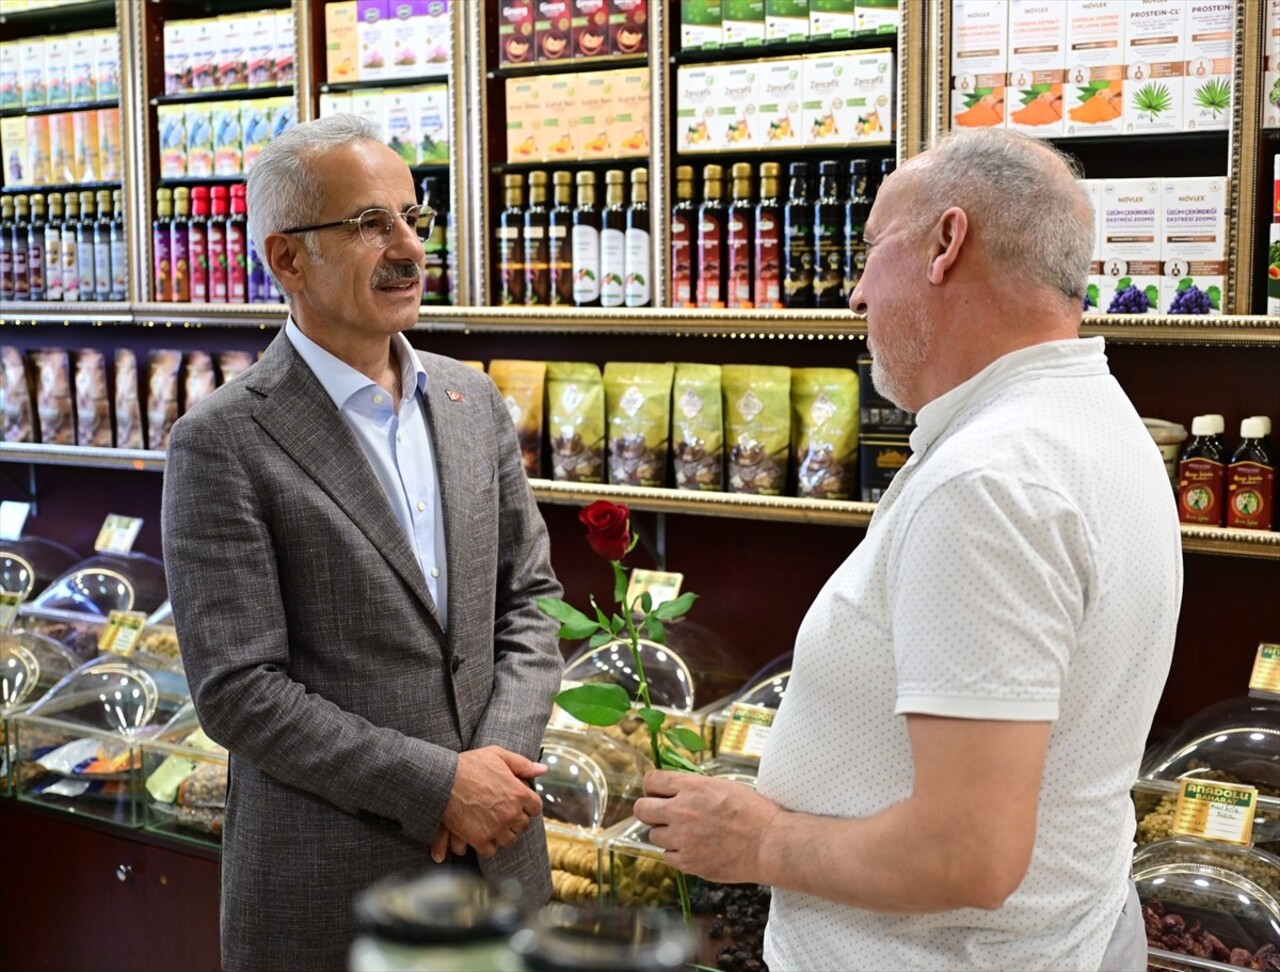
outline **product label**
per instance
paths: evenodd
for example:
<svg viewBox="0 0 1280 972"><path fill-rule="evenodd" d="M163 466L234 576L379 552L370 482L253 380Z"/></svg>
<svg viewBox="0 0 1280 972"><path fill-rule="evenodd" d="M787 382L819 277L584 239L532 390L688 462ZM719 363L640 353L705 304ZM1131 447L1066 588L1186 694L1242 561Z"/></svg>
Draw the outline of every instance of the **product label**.
<svg viewBox="0 0 1280 972"><path fill-rule="evenodd" d="M61 266L63 299L66 302L77 302L79 297L78 254L76 238L73 231L68 229L62 242ZM168 300L168 295L162 296L157 292L156 300Z"/></svg>
<svg viewBox="0 0 1280 972"><path fill-rule="evenodd" d="M29 288L31 299L35 300L45 298L44 276L45 266L43 246L43 233L38 236L32 234L27 257L28 262Z"/></svg>
<svg viewBox="0 0 1280 972"><path fill-rule="evenodd" d="M140 518L109 513L95 541L94 550L100 552L129 553L144 521Z"/></svg>
<svg viewBox="0 0 1280 972"><path fill-rule="evenodd" d="M1222 501L1224 477L1223 464L1201 457L1181 460L1179 466L1178 501L1179 517L1182 522L1220 526L1223 521Z"/></svg>
<svg viewBox="0 0 1280 972"><path fill-rule="evenodd" d="M154 254L154 298L158 301L173 301L170 234L166 229L156 229L153 238ZM87 290L92 291L92 274L90 274L90 283Z"/></svg>
<svg viewBox="0 0 1280 972"><path fill-rule="evenodd" d="M95 263L95 246L91 230L81 226L77 247L78 261L79 290L81 300L87 301L95 299L96 286ZM163 249L166 280L165 300L171 300L170 292L171 282L169 278L172 267L169 247L167 241ZM156 252L158 261L161 256L161 248L157 242Z"/></svg>
<svg viewBox="0 0 1280 972"><path fill-rule="evenodd" d="M673 307L688 307L693 305L695 295L692 288L692 262L691 229L688 219L682 215L675 215L672 220L671 228L672 250L672 265Z"/></svg>
<svg viewBox="0 0 1280 972"><path fill-rule="evenodd" d="M625 304L629 307L649 306L651 300L651 237L649 231L636 227L626 229L625 240Z"/></svg>
<svg viewBox="0 0 1280 972"><path fill-rule="evenodd" d="M244 303L247 299L247 231L244 224L237 223L228 225L227 240L228 284L228 301L234 303Z"/></svg>
<svg viewBox="0 0 1280 972"><path fill-rule="evenodd" d="M786 303L790 306L812 307L814 275L814 257L812 235L812 225L802 218L798 219L789 214L786 226L786 252L787 278L785 287Z"/></svg>
<svg viewBox="0 0 1280 972"><path fill-rule="evenodd" d="M728 721L719 744L719 753L741 756L758 760L761 756L776 713L775 709L736 702L731 705Z"/></svg>
<svg viewBox="0 0 1280 972"><path fill-rule="evenodd" d="M191 301L196 303L209 302L209 264L208 239L205 224L193 222L190 227L189 236L189 251L190 287Z"/></svg>
<svg viewBox="0 0 1280 972"><path fill-rule="evenodd" d="M601 231L600 237L601 259L601 278L600 293L602 306L609 307L622 306L624 301L625 275L625 234L623 230L614 228L606 228Z"/></svg>
<svg viewBox="0 0 1280 972"><path fill-rule="evenodd" d="M95 239L94 250L94 288L97 300L109 300L111 285L111 277L110 264L111 260L109 236L105 237L100 232Z"/></svg>
<svg viewBox="0 0 1280 972"><path fill-rule="evenodd" d="M1249 461L1230 464L1227 475L1226 512L1226 526L1236 528L1270 530L1272 524L1275 469L1257 462Z"/></svg>
<svg viewBox="0 0 1280 972"><path fill-rule="evenodd" d="M698 244L699 267L697 293L697 306L701 308L718 308L724 306L726 296L723 289L723 262L724 258L723 227L718 217L703 213L699 221Z"/></svg>
<svg viewBox="0 0 1280 972"><path fill-rule="evenodd" d="M752 295L752 270L751 266L752 244L750 233L750 222L744 215L735 211L730 216L728 222L728 264L727 303L730 308L749 308L753 306Z"/></svg>
<svg viewBox="0 0 1280 972"><path fill-rule="evenodd" d="M227 259L225 227L221 222L213 221L208 226L209 298L211 302L222 303L227 302Z"/></svg>
<svg viewBox="0 0 1280 972"><path fill-rule="evenodd" d="M1171 829L1172 833L1216 840L1245 847L1250 843L1257 797L1257 788L1250 786L1206 781L1192 778L1182 781Z"/></svg>
<svg viewBox="0 0 1280 972"><path fill-rule="evenodd" d="M840 306L842 289L844 278L844 251L841 227L835 224L823 223L816 226L817 246L814 280L814 293L817 306Z"/></svg>
<svg viewBox="0 0 1280 972"><path fill-rule="evenodd" d="M146 616L143 612L114 610L110 612L107 623L99 638L99 650L105 653L112 653L126 657L133 655L142 630L146 623Z"/></svg>
<svg viewBox="0 0 1280 972"><path fill-rule="evenodd" d="M172 269L172 300L179 302L186 302L192 299L190 287L190 233L187 225L173 225L170 237L170 257Z"/></svg>
<svg viewBox="0 0 1280 972"><path fill-rule="evenodd" d="M520 229L515 226L503 226L497 228L495 232L498 248L499 303L505 305L524 304L524 267L520 259L523 249Z"/></svg>
<svg viewBox="0 0 1280 972"><path fill-rule="evenodd" d="M679 597L684 575L678 572L668 572L636 568L632 571L624 600L626 604L631 604L646 592L650 594L653 608Z"/></svg>
<svg viewBox="0 0 1280 972"><path fill-rule="evenodd" d="M575 304L584 305L594 303L600 297L600 232L589 226L577 225L572 228L571 240L572 250L573 294Z"/></svg>
<svg viewBox="0 0 1280 972"><path fill-rule="evenodd" d="M59 229L51 225L46 227L44 238L44 249L42 273L46 289L46 299L51 300L62 300L61 249L61 241Z"/></svg>
<svg viewBox="0 0 1280 972"><path fill-rule="evenodd" d="M1260 643L1258 649L1249 685L1250 691L1276 695L1280 695L1280 644Z"/></svg>
<svg viewBox="0 0 1280 972"><path fill-rule="evenodd" d="M755 243L755 275L753 293L756 306L770 308L781 307L781 239L779 222L775 215L761 212L757 220Z"/></svg>

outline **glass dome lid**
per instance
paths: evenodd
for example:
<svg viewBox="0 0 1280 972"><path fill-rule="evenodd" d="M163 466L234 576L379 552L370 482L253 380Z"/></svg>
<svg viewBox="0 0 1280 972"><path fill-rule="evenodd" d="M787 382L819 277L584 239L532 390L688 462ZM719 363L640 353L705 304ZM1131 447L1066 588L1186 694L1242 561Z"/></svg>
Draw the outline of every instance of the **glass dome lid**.
<svg viewBox="0 0 1280 972"><path fill-rule="evenodd" d="M0 590L21 594L24 599L30 596L37 585L44 585L73 566L81 558L72 550L51 540L35 537L26 537L18 540L0 540Z"/></svg>
<svg viewBox="0 0 1280 972"><path fill-rule="evenodd" d="M646 639L639 639L639 651L653 704L677 711L693 711L695 695L694 679L689 667L681 657L668 647ZM621 685L633 699L640 684L629 644L616 639L592 649L571 662L564 674L565 681L611 683Z"/></svg>
<svg viewBox="0 0 1280 972"><path fill-rule="evenodd" d="M779 705L787 689L791 672L787 670L767 678L753 685L742 693L735 701L747 704L776 709Z"/></svg>
<svg viewBox="0 0 1280 972"><path fill-rule="evenodd" d="M97 659L86 663L65 677L28 710L33 715L55 717L60 720L132 736L149 726L156 712L160 694L154 677L146 670L124 659Z"/></svg>
<svg viewBox="0 0 1280 972"><path fill-rule="evenodd" d="M1261 797L1280 797L1280 703L1267 699L1244 697L1224 701L1206 709L1186 722L1165 745L1144 762L1142 778L1152 780L1172 780L1194 777L1256 786Z"/></svg>
<svg viewBox="0 0 1280 972"><path fill-rule="evenodd" d="M6 708L24 704L39 688L46 687L67 674L80 664L79 660L59 644L44 636L24 631L17 631L0 637L0 707Z"/></svg>
<svg viewBox="0 0 1280 972"><path fill-rule="evenodd" d="M114 610L154 611L165 599L166 594L162 562L145 554L100 554L82 562L56 579L31 602L33 606L45 609L63 610L104 617Z"/></svg>
<svg viewBox="0 0 1280 972"><path fill-rule="evenodd" d="M634 802L641 794L644 772L651 766L638 752L598 731L575 732L548 730L543 739L541 760L549 770L534 781L535 790L542 799L544 815L554 821L591 830L596 830L611 826L630 814Z"/></svg>

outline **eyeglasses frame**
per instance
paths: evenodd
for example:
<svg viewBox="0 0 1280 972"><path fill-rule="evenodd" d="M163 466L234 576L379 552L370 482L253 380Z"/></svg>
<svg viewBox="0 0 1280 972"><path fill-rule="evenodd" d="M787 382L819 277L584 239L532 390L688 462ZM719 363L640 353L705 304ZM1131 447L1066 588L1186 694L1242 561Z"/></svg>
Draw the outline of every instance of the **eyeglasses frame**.
<svg viewBox="0 0 1280 972"><path fill-rule="evenodd" d="M383 207L370 207L354 217L324 223L291 228L277 231L284 235L289 235L354 224L358 227L360 222L371 212L381 212L390 214L394 218L403 218L413 209L417 209L419 221L426 215L429 235L438 214L432 207L424 204L407 208L404 212L394 212ZM359 236L364 244L372 248L383 249L390 244L391 236L389 235L386 243L379 247L369 243L362 232ZM414 231L422 238L421 231L415 226Z"/></svg>

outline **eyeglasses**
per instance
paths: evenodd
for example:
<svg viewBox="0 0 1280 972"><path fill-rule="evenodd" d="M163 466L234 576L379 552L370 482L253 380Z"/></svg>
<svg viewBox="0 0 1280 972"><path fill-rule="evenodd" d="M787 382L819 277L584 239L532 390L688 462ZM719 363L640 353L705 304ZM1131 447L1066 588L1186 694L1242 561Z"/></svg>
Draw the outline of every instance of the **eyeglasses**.
<svg viewBox="0 0 1280 972"><path fill-rule="evenodd" d="M403 219L411 231L415 232L424 241L430 236L436 215L435 211L428 206L414 205L399 213L393 213L383 208L373 208L366 210L356 217L319 224L291 228L279 231L284 234L293 234L355 224L364 243L373 248L382 249L388 245L394 231L396 218Z"/></svg>

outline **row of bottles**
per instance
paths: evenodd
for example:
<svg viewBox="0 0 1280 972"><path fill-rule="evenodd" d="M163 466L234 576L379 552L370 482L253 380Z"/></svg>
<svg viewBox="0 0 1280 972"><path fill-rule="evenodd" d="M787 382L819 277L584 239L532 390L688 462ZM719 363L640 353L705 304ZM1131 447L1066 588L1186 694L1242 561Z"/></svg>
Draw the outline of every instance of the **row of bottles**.
<svg viewBox="0 0 1280 972"><path fill-rule="evenodd" d="M557 171L552 174L553 198L548 206L548 182L545 170L529 173L529 204L524 204L524 177L518 173L504 176L504 208L499 214L496 232L496 303L504 305L551 305L589 307L643 307L651 305L652 253L648 204L648 169L636 168L630 171L630 205L626 198L626 172L616 169L606 171L604 207L598 208L596 173Z"/></svg>
<svg viewBox="0 0 1280 972"><path fill-rule="evenodd" d="M680 165L676 172L676 200L672 214L672 265L673 305L680 307L719 308L844 308L866 262L862 231L876 195L867 159L853 159L848 165L847 187L842 187L840 162L820 161L816 200L812 194L809 163L797 162L789 164L790 187L785 201L780 195L780 164L761 163L759 196L755 196L753 166L742 162L731 166L731 194L726 203L723 166L713 164L703 167L703 201L694 203L694 168ZM892 159L880 162L880 182L894 169Z"/></svg>
<svg viewBox="0 0 1280 972"><path fill-rule="evenodd" d="M1243 420L1240 427L1241 443L1231 452L1222 436L1225 426L1223 416L1213 414L1193 417L1192 437L1179 459L1178 506L1181 522L1248 529L1271 530L1274 520L1276 450L1270 438L1271 422L1267 416L1253 416Z"/></svg>
<svg viewBox="0 0 1280 972"><path fill-rule="evenodd" d="M127 299L128 263L121 190L90 191L9 196L0 197L0 301L123 301Z"/></svg>
<svg viewBox="0 0 1280 972"><path fill-rule="evenodd" d="M424 255L425 259L423 281L422 304L442 306L452 304L449 262L447 194L435 176L425 176L421 184L422 204L432 207L437 213L430 236L424 243Z"/></svg>
<svg viewBox="0 0 1280 972"><path fill-rule="evenodd" d="M155 301L205 303L264 303L281 301L281 297L254 248L248 232L245 187L241 184L157 189L153 241L154 264L153 293Z"/></svg>

